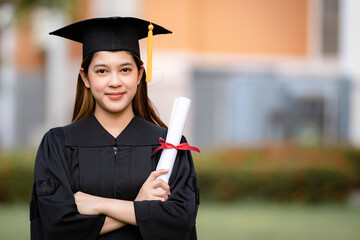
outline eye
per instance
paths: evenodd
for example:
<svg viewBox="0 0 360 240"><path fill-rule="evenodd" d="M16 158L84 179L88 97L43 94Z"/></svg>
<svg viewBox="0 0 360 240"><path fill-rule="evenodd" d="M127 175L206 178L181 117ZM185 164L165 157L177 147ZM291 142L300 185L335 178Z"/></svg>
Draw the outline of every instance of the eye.
<svg viewBox="0 0 360 240"><path fill-rule="evenodd" d="M130 72L132 70L129 68L125 68L121 69L121 71L127 73L125 72Z"/></svg>
<svg viewBox="0 0 360 240"><path fill-rule="evenodd" d="M107 73L107 70L105 69L99 69L95 71L97 72L95 73L103 74Z"/></svg>

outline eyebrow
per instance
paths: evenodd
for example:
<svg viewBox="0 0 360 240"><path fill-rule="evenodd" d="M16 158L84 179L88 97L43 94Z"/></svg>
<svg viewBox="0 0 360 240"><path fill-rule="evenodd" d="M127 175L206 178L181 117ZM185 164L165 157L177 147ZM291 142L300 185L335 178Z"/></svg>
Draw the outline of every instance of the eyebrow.
<svg viewBox="0 0 360 240"><path fill-rule="evenodd" d="M119 67L130 66L128 65L132 66L132 63L130 62L127 62L123 63L117 66ZM93 68L104 67L110 67L106 64L95 64Z"/></svg>

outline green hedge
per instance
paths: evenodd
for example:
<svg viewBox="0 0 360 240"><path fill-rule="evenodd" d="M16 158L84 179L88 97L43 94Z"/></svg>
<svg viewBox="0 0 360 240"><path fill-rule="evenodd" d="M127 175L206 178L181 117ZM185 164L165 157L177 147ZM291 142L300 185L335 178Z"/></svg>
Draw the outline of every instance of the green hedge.
<svg viewBox="0 0 360 240"><path fill-rule="evenodd" d="M343 148L307 148L284 147L280 148L246 149L235 149L220 153L212 153L193 154L200 187L201 199L212 199L231 200L249 198L257 198L280 201L322 202L327 201L344 201L351 190L360 187L360 150ZM33 178L33 168L35 156L34 152L16 152L7 154L0 154L0 202L9 201L30 201Z"/></svg>
<svg viewBox="0 0 360 240"><path fill-rule="evenodd" d="M315 202L334 201L344 201L350 192L357 187L359 187L360 163L360 151L355 149L333 148L304 148L285 147L281 148L270 148L246 150L230 150L222 153L206 154L198 154L194 155L196 169L198 176L201 195L203 198L207 198L227 200L249 198L258 198L279 201Z"/></svg>
<svg viewBox="0 0 360 240"><path fill-rule="evenodd" d="M35 153L27 151L28 152L14 153L5 154L0 152L0 202L9 201L30 201L33 182L33 170L35 155Z"/></svg>

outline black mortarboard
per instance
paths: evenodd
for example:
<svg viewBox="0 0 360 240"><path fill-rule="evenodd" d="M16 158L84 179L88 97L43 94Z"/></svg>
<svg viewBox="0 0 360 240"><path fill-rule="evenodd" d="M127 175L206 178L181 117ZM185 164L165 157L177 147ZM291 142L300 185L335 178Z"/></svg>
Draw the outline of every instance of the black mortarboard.
<svg viewBox="0 0 360 240"><path fill-rule="evenodd" d="M139 44L138 40L148 36L148 27L150 22L141 19L129 17L111 17L107 18L94 18L73 23L50 33L51 35L55 35L79 42L83 44L83 57L84 57L91 53L98 51L125 50L133 52L140 56ZM154 35L171 33L172 32L156 24L151 24L154 26L153 33Z"/></svg>

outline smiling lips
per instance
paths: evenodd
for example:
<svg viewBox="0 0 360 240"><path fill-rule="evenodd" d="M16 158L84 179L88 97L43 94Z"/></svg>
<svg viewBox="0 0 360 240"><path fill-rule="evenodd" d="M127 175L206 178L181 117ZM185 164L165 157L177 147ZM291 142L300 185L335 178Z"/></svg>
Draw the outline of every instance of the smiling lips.
<svg viewBox="0 0 360 240"><path fill-rule="evenodd" d="M122 96L125 94L122 92L115 92L113 93L106 93L106 94L110 99L115 100L122 98Z"/></svg>

